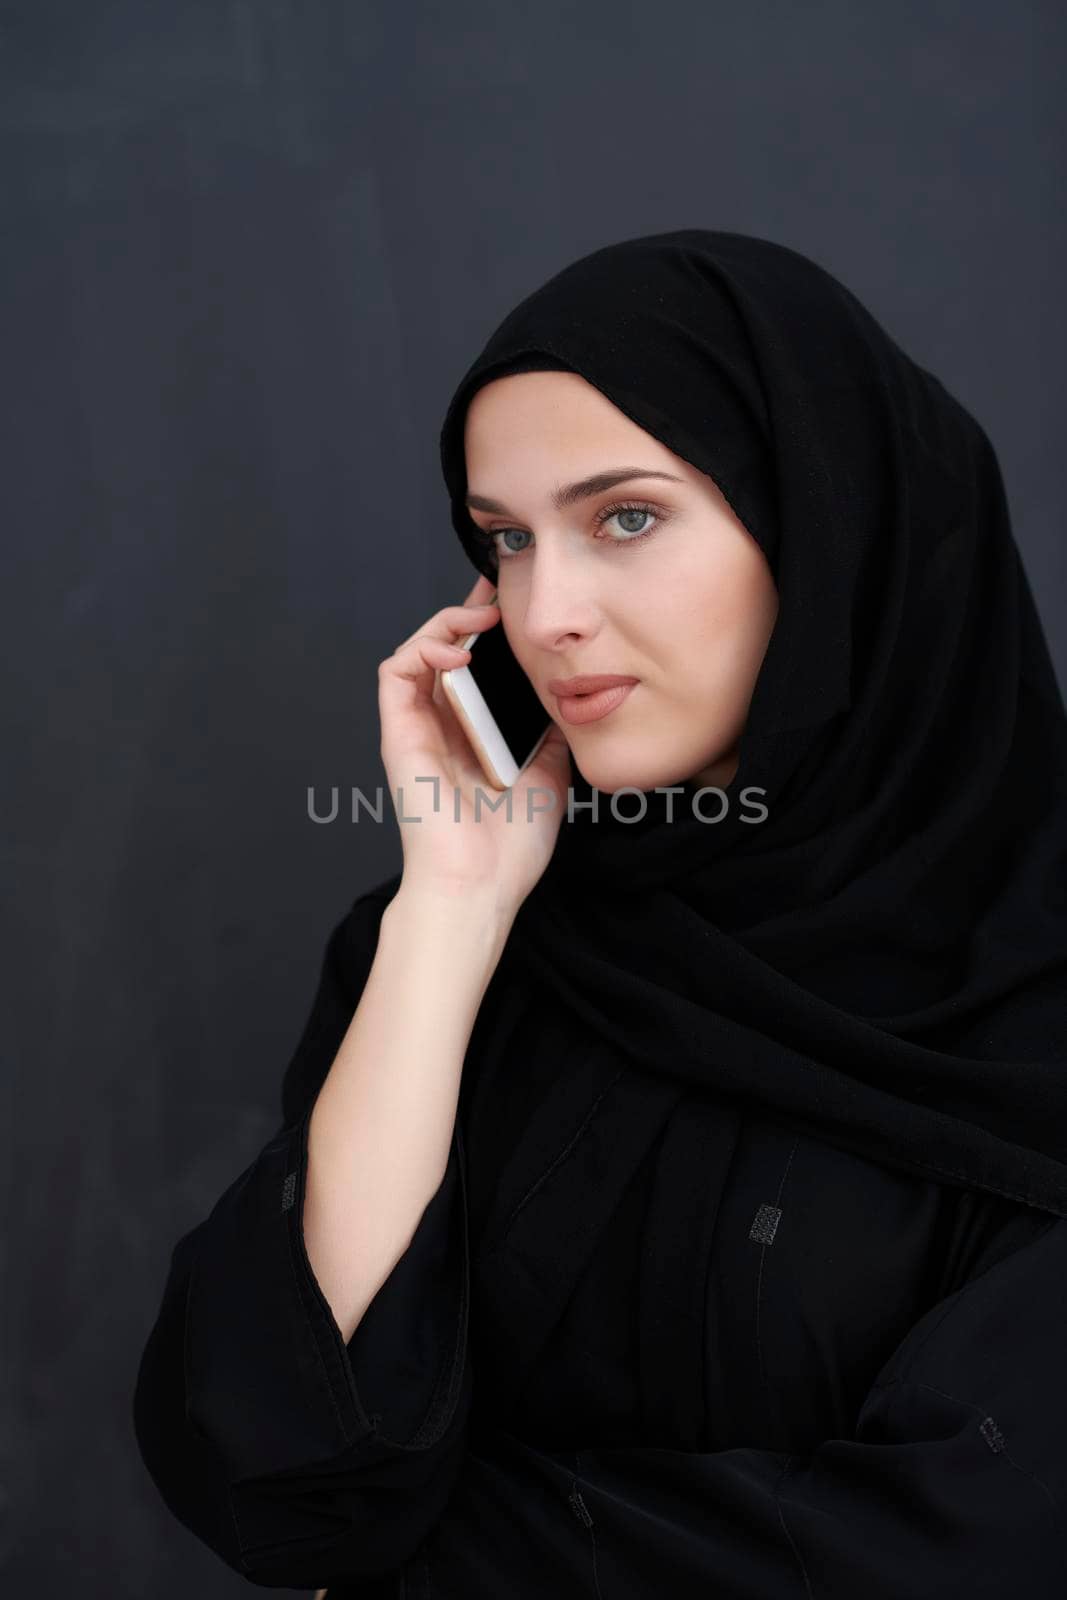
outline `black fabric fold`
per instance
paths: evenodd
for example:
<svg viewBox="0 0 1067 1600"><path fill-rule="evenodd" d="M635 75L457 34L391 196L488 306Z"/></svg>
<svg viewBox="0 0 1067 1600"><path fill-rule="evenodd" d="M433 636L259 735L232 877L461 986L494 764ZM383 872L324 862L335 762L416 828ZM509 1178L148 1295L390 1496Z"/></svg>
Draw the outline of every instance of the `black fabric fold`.
<svg viewBox="0 0 1067 1600"><path fill-rule="evenodd" d="M397 884L393 879L358 900L328 939L314 1004L283 1078L283 1103L290 1119L174 1248L160 1306L139 1364L132 1416L142 1458L172 1513L237 1572L265 1586L318 1586L342 1578L387 1576L407 1560L443 1509L463 1452L472 1398L468 1327L470 1287L465 1151L457 1124L444 1177L401 1258L375 1295L347 1346L311 1267L303 1239L308 1127L314 1100L343 1036L372 963L381 913Z"/></svg>

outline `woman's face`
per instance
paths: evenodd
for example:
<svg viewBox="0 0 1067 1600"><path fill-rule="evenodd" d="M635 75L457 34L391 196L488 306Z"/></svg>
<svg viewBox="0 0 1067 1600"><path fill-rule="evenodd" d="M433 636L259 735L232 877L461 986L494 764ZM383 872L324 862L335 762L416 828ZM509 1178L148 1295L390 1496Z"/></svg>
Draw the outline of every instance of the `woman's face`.
<svg viewBox="0 0 1067 1600"><path fill-rule="evenodd" d="M708 475L693 467L623 414L594 386L570 372L536 371L494 379L476 392L465 418L465 452L471 516L497 549L499 625L551 718L561 727L582 777L606 794L628 785L644 791L687 781L726 787L737 771L737 746L779 606L775 584L765 556ZM583 674L626 674L639 680L608 716L576 725L565 720L548 681ZM567 485L627 469L640 475L556 506L552 495Z"/></svg>

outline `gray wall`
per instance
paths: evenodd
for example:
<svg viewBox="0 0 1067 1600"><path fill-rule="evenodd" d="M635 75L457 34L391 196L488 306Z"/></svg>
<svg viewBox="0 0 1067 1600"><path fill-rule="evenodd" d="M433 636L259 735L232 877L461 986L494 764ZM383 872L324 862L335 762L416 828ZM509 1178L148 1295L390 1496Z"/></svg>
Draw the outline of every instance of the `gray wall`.
<svg viewBox="0 0 1067 1600"><path fill-rule="evenodd" d="M355 0L28 0L0 8L4 567L10 1042L3 1368L2 1493L6 1593L219 1598L249 1590L167 1514L135 1453L129 1394L174 1239L201 1218L276 1127L279 1080L308 1008L326 933L353 898L401 865L396 823L316 826L306 817L306 786L379 784L376 664L431 611L463 597L474 578L449 527L436 435L451 388L503 311L571 258L616 238L688 225L768 234L828 265L974 411L992 436L1062 682L1067 680L1064 549L1064 12L1049 3L658 3L374 5Z"/></svg>

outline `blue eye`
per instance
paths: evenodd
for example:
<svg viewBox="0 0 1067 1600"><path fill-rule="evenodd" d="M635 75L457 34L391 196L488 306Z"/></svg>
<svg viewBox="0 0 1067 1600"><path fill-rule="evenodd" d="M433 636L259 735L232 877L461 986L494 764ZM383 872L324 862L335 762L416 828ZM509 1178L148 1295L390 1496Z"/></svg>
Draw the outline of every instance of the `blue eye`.
<svg viewBox="0 0 1067 1600"><path fill-rule="evenodd" d="M616 517L641 517L654 519L652 527L622 528L622 537L617 538L595 532L593 537L609 546L615 547L634 544L652 536L661 524L668 520L669 514L659 507L639 502L625 502L602 508L593 525L598 528ZM471 522L475 535L480 541L488 545L499 562L511 560L525 553L524 549L505 552L498 540L502 535L523 534L526 530L515 528L501 528L486 530Z"/></svg>

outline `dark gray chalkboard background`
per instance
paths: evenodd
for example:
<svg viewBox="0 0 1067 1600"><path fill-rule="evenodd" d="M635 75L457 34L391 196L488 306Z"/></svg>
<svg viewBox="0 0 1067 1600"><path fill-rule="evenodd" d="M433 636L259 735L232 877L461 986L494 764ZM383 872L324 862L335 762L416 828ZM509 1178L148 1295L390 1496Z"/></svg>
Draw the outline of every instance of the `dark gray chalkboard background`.
<svg viewBox="0 0 1067 1600"><path fill-rule="evenodd" d="M357 893L400 867L396 822L316 825L306 816L307 785L374 788L383 778L378 756L376 663L434 609L463 597L474 577L449 526L436 435L452 387L496 321L515 301L576 255L623 236L692 225L750 230L805 251L835 272L979 417L998 449L1021 548L1065 682L1064 136L1065 13L1053 0L770 3L363 4L360 0L32 0L0 6L2 462L8 1000L0 1487L5 1595L224 1597L250 1588L170 1518L141 1466L131 1430L130 1388L175 1238L200 1219L277 1126L279 1080L309 1005L326 933Z"/></svg>

